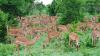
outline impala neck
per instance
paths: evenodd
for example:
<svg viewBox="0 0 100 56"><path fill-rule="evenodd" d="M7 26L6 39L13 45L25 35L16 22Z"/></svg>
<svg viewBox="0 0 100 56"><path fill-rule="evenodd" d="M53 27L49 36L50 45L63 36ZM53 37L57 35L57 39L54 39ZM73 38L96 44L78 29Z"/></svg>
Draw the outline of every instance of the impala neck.
<svg viewBox="0 0 100 56"><path fill-rule="evenodd" d="M36 41L40 39L40 36L36 35L38 36L35 36L31 43L33 44L37 42Z"/></svg>

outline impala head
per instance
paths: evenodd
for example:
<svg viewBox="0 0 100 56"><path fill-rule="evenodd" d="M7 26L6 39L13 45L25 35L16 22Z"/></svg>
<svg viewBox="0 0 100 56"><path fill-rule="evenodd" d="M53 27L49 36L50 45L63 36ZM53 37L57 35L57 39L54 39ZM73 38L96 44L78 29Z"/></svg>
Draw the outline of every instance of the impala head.
<svg viewBox="0 0 100 56"><path fill-rule="evenodd" d="M69 35L69 43L70 47L73 41L74 42L76 46L76 47L78 51L79 45L79 38L78 34L74 33L76 32L71 32Z"/></svg>
<svg viewBox="0 0 100 56"><path fill-rule="evenodd" d="M39 35L36 35L36 38L37 40L41 38L40 37Z"/></svg>
<svg viewBox="0 0 100 56"><path fill-rule="evenodd" d="M93 21L95 24L97 17L98 16L94 16L92 19L92 23Z"/></svg>

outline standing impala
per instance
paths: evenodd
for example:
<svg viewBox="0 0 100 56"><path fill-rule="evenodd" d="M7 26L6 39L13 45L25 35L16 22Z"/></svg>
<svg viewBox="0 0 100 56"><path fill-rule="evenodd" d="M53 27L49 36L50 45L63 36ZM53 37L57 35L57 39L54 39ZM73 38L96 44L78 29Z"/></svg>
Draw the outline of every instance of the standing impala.
<svg viewBox="0 0 100 56"><path fill-rule="evenodd" d="M10 27L9 29L7 26L7 34L15 37L15 36L22 35L23 35L23 30L22 32L21 28ZM11 39L11 43L13 43L12 37Z"/></svg>
<svg viewBox="0 0 100 56"><path fill-rule="evenodd" d="M69 45L71 48L72 42L75 42L77 50L78 52L79 44L79 37L76 33L72 32L69 34Z"/></svg>
<svg viewBox="0 0 100 56"><path fill-rule="evenodd" d="M99 30L100 32L100 23L96 23L95 26L95 28L98 28L95 30Z"/></svg>
<svg viewBox="0 0 100 56"><path fill-rule="evenodd" d="M19 45L23 44L25 46L24 55L25 56L26 56L26 51L29 51L25 49L27 48L26 47L33 45L37 42L36 41L40 39L40 36L38 35L36 35L33 40L29 40L23 36L17 36L15 41L16 47L17 52L18 51L18 55L20 56L19 52L20 53L19 49Z"/></svg>
<svg viewBox="0 0 100 56"><path fill-rule="evenodd" d="M99 26L100 28L100 23L96 23L97 16L96 18L96 16L92 18L93 25L92 38L92 42L93 46L96 46L96 42L97 38L100 38L100 33Z"/></svg>
<svg viewBox="0 0 100 56"><path fill-rule="evenodd" d="M93 46L95 46L97 38L100 38L100 31L98 31L94 26L93 32L92 30L92 34L93 38L92 36L92 42Z"/></svg>
<svg viewBox="0 0 100 56"><path fill-rule="evenodd" d="M10 35L15 36L21 34L22 34L22 30L20 28L16 28L12 27L14 28L9 28L7 31Z"/></svg>
<svg viewBox="0 0 100 56"><path fill-rule="evenodd" d="M57 16L51 16L50 18L52 26L53 26L53 29L57 31L57 26L56 22Z"/></svg>

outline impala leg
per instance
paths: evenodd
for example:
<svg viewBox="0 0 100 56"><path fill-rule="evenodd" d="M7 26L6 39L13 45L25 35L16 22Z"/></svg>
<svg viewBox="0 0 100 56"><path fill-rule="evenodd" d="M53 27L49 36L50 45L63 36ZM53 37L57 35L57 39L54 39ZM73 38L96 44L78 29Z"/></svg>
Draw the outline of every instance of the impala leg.
<svg viewBox="0 0 100 56"><path fill-rule="evenodd" d="M43 48L45 48L47 44L47 39L46 39L43 44Z"/></svg>
<svg viewBox="0 0 100 56"><path fill-rule="evenodd" d="M96 45L96 38L94 38L94 48Z"/></svg>
<svg viewBox="0 0 100 56"><path fill-rule="evenodd" d="M55 25L55 29L57 32L57 25Z"/></svg>
<svg viewBox="0 0 100 56"><path fill-rule="evenodd" d="M93 36L92 41L93 46L95 46L95 36L94 38Z"/></svg>
<svg viewBox="0 0 100 56"><path fill-rule="evenodd" d="M16 56L17 52L17 46L15 46L14 52L14 56Z"/></svg>
<svg viewBox="0 0 100 56"><path fill-rule="evenodd" d="M80 46L76 45L77 50L78 52L79 47Z"/></svg>
<svg viewBox="0 0 100 56"><path fill-rule="evenodd" d="M16 55L16 48L14 48L14 52L13 55L16 56L15 53Z"/></svg>
<svg viewBox="0 0 100 56"><path fill-rule="evenodd" d="M71 45L71 40L69 38L69 47L73 47Z"/></svg>
<svg viewBox="0 0 100 56"><path fill-rule="evenodd" d="M19 48L19 44L16 44L16 49L18 52L18 56L20 56Z"/></svg>
<svg viewBox="0 0 100 56"><path fill-rule="evenodd" d="M48 33L48 36L45 42L46 44L45 43L46 47L50 41L50 35Z"/></svg>
<svg viewBox="0 0 100 56"><path fill-rule="evenodd" d="M94 37L92 37L92 44L94 47Z"/></svg>
<svg viewBox="0 0 100 56"><path fill-rule="evenodd" d="M76 41L76 46L78 52L79 47L79 43L77 42Z"/></svg>
<svg viewBox="0 0 100 56"><path fill-rule="evenodd" d="M47 37L43 44L43 48L45 48L48 44L49 40L50 41L48 37Z"/></svg>
<svg viewBox="0 0 100 56"><path fill-rule="evenodd" d="M26 56L26 50L27 52L26 47L26 45L24 51L24 56Z"/></svg>
<svg viewBox="0 0 100 56"><path fill-rule="evenodd" d="M72 42L73 42L69 37L69 47L72 47Z"/></svg>
<svg viewBox="0 0 100 56"><path fill-rule="evenodd" d="M31 46L28 46L29 54L29 56L31 56Z"/></svg>
<svg viewBox="0 0 100 56"><path fill-rule="evenodd" d="M70 38L69 40L69 48L70 46Z"/></svg>

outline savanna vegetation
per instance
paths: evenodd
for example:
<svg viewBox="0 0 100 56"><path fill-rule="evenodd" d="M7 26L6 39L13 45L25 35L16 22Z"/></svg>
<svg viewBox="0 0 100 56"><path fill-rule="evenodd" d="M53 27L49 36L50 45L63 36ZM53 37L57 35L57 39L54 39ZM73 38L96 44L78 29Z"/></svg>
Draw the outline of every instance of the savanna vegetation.
<svg viewBox="0 0 100 56"><path fill-rule="evenodd" d="M0 56L18 56L18 52L16 50L15 52L16 46L15 41L17 37L15 36L10 35L8 31L8 28L13 27L17 28L21 28L21 27L25 28L27 24L27 23L23 26L21 22L25 22L20 20L26 19L30 20L29 23L33 22L33 25L31 25L32 29L36 27L40 27L38 28L44 27L43 29L41 30L45 29L45 25L46 26L48 27L52 25L55 26L57 31L53 33L54 29L53 30L49 29L45 31L47 32L37 32L34 34L38 34L40 35L38 41L35 42L35 44L28 47L30 50L30 54L28 49L25 56L100 56L100 41L98 37L100 37L100 4L100 0L53 0L51 4L47 5L45 5L41 2L37 2L40 0L0 0ZM78 43L77 42L73 42L73 47L69 46L69 36L71 32L73 32L77 34L79 38ZM20 52L20 56L24 56L25 52L24 51L25 46L23 45L27 43L26 41L22 46L21 44L19 48ZM30 40L31 40L35 38L35 35L34 35L28 35L24 37ZM51 22L53 18L56 18L56 20L51 23L51 25L48 25L50 20L51 17ZM40 25L39 24L35 25L34 24L35 20L34 22L35 19L37 24L39 19L40 20L42 21ZM44 46L42 46L45 42L46 44L45 40L49 41L44 48ZM79 48L77 52L76 45L79 45ZM95 41L95 47L94 47L92 39ZM48 39L48 34L52 34L49 37ZM49 38L53 36L53 34L55 38ZM94 35L95 31L97 32L99 32ZM31 31L30 28L27 30ZM59 37L55 35L58 34L59 36ZM44 19L43 21L40 19ZM97 40L95 40L95 38L97 38ZM42 18L45 17L46 19ZM93 39L93 35L94 37L94 39ZM19 39L17 39L17 40L21 40ZM33 21L31 20L34 19ZM49 20L47 20L48 18ZM29 24L28 26L30 26ZM33 34L33 32L31 33ZM29 34L31 34L30 32ZM53 17L54 16L56 17ZM20 34L21 36L21 33Z"/></svg>

